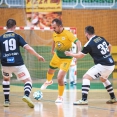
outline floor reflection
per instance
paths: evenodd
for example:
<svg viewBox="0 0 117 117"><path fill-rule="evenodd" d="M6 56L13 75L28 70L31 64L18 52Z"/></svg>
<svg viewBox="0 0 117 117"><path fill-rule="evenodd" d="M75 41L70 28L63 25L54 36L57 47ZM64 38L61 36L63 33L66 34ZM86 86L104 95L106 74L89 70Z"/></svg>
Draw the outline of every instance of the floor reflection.
<svg viewBox="0 0 117 117"><path fill-rule="evenodd" d="M36 102L35 104L34 111L38 112L42 112L43 108L43 103L39 102Z"/></svg>
<svg viewBox="0 0 117 117"><path fill-rule="evenodd" d="M77 104L76 108L80 110L81 117L89 117L88 114L88 105L80 105L78 106Z"/></svg>
<svg viewBox="0 0 117 117"><path fill-rule="evenodd" d="M4 117L9 117L10 111L9 107L4 107Z"/></svg>

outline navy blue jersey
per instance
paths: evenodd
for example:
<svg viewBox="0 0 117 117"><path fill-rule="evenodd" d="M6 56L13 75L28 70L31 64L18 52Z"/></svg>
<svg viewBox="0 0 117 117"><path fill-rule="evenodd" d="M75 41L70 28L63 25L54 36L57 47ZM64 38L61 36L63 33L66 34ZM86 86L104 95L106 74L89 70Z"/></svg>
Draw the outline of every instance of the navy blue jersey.
<svg viewBox="0 0 117 117"><path fill-rule="evenodd" d="M110 66L114 65L114 61L109 51L108 46L109 44L103 37L95 36L87 42L84 46L84 49L83 47L82 53L86 54L89 53L92 57L94 59L94 63L97 64L102 64L103 65Z"/></svg>
<svg viewBox="0 0 117 117"><path fill-rule="evenodd" d="M13 32L7 32L1 36L0 39L0 46L1 58L1 62L2 66L17 66L22 65L24 64L20 51L20 46L22 46L22 47L26 44L27 44L23 38L19 35Z"/></svg>

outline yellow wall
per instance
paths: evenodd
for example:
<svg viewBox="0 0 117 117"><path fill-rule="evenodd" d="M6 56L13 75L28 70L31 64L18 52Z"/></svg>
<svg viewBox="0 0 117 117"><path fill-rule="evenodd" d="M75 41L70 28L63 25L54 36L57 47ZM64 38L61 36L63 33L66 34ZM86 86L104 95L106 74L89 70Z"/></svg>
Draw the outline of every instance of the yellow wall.
<svg viewBox="0 0 117 117"><path fill-rule="evenodd" d="M115 68L113 74L113 78L117 78L117 46L113 46L112 49L112 55L115 62Z"/></svg>

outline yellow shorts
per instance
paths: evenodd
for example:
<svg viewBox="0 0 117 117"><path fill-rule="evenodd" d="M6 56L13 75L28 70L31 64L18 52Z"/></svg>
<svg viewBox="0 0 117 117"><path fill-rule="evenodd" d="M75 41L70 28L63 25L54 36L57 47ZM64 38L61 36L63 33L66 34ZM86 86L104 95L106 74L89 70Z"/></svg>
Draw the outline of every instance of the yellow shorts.
<svg viewBox="0 0 117 117"><path fill-rule="evenodd" d="M65 59L67 58L63 59L59 58L56 54L56 52L53 56L53 57L50 62L50 68L53 69L60 68L62 70L67 72L69 69L72 59Z"/></svg>

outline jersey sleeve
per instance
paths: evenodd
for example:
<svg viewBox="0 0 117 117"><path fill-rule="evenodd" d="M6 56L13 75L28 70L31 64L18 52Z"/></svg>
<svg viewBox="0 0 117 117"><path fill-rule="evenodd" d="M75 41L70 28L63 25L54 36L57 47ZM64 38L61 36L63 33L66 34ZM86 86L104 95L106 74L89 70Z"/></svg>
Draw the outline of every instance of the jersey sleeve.
<svg viewBox="0 0 117 117"><path fill-rule="evenodd" d="M69 30L67 34L70 41L76 43L77 40L78 42L78 38L74 36L75 35L71 32Z"/></svg>
<svg viewBox="0 0 117 117"><path fill-rule="evenodd" d="M105 40L107 44L107 46L109 46L109 42Z"/></svg>
<svg viewBox="0 0 117 117"><path fill-rule="evenodd" d="M87 46L84 46L81 52L84 54L88 54L91 50L90 46L89 45L85 45Z"/></svg>
<svg viewBox="0 0 117 117"><path fill-rule="evenodd" d="M23 38L19 35L18 34L19 42L20 46L25 47L23 46L27 44Z"/></svg>
<svg viewBox="0 0 117 117"><path fill-rule="evenodd" d="M104 40L107 44L108 47L109 45L109 43L105 38L101 37L101 38L105 39Z"/></svg>

